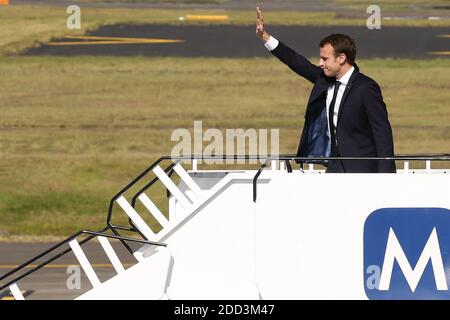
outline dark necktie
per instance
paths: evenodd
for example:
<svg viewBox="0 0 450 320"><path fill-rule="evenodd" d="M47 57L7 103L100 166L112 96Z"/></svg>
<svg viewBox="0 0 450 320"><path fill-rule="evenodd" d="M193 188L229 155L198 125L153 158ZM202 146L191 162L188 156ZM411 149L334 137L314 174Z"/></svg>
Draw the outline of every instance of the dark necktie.
<svg viewBox="0 0 450 320"><path fill-rule="evenodd" d="M335 105L338 91L341 83L338 81L336 81L335 84L333 96L331 103L330 102L329 112L328 116L329 116L330 135L331 141L331 156L337 156L336 134L336 128L333 121Z"/></svg>

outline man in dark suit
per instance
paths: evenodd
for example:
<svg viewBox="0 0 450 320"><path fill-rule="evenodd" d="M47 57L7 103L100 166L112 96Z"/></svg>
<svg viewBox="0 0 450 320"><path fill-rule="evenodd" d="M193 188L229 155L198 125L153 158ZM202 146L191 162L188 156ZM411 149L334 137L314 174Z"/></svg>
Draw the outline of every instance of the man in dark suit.
<svg viewBox="0 0 450 320"><path fill-rule="evenodd" d="M320 43L320 61L319 66L312 65L307 59L268 34L265 29L261 10L257 6L257 18L256 33L262 40L271 53L279 59L295 72L314 84L307 106L304 125L297 153L297 157L394 157L394 151L392 130L388 118L387 110L378 84L372 79L359 72L359 67L355 64L356 48L354 41L349 36L341 34L333 34L323 39ZM332 160L326 163L328 173L339 173L343 172L354 173L395 173L396 169L394 160Z"/></svg>

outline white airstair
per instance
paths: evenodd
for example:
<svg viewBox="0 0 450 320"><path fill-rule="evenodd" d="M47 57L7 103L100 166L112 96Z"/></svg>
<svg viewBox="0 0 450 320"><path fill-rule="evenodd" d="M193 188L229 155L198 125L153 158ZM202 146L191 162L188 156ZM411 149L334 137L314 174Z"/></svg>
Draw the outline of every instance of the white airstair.
<svg viewBox="0 0 450 320"><path fill-rule="evenodd" d="M371 287L366 285L368 277L365 261L369 259L366 246L367 227L377 210L389 208L437 208L448 211L450 207L450 170L431 168L431 162L450 161L450 155L429 156L399 156L394 159L404 162L404 167L395 174L323 174L324 170L317 170L310 164L308 169L291 170L294 162L307 160L293 156L267 157L256 157L265 161L259 170L198 170L197 163L202 157L161 158L147 169L112 198L108 214L106 227L98 231L83 230L71 236L38 256L0 277L0 291L9 288L16 301L24 299L19 287L22 279L68 252L72 251L93 287L76 299L324 299L365 299L372 297ZM98 240L117 274L102 283L81 246L94 238ZM126 270L109 240L119 239L138 262ZM163 213L148 192L159 181L168 192L168 212ZM119 213L126 214L130 226L114 225L113 218ZM425 169L417 170L409 168L409 161L424 161ZM34 262L53 253L51 258L28 271L23 271ZM147 221L149 217L160 225L160 230L154 231ZM192 169L188 171L182 166L184 160L192 162ZM129 243L142 244L136 251L130 248ZM133 233L139 237L124 237L121 232ZM69 248L56 254L56 250L68 244ZM168 161L169 165L163 170L162 163ZM444 260L444 268L450 267Z"/></svg>

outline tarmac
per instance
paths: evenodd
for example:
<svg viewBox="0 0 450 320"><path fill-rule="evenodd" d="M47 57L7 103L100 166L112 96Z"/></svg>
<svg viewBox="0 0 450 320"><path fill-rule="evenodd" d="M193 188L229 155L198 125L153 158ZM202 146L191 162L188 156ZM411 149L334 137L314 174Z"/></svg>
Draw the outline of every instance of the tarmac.
<svg viewBox="0 0 450 320"><path fill-rule="evenodd" d="M29 50L24 54L32 55L76 56L80 55L99 56L157 56L238 58L259 57L270 57L271 55L256 36L254 26L211 25L207 26L197 25L131 25L120 24L116 25L103 26L80 37L57 39L47 44ZM357 45L357 58L395 58L426 59L440 57L450 57L450 28L424 27L383 27L379 30L370 30L364 27L348 26L325 26L321 27L307 26L267 26L268 32L286 44L307 57L317 57L319 51L318 42L327 35L334 33L344 33L353 37Z"/></svg>

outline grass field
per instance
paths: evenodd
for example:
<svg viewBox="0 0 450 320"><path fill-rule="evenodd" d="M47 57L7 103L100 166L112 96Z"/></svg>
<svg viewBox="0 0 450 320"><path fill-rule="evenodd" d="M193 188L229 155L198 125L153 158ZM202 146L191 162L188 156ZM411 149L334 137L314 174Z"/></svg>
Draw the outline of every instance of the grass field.
<svg viewBox="0 0 450 320"><path fill-rule="evenodd" d="M295 153L303 120L304 108L311 86L274 59L116 58L0 57L0 111L0 232L5 237L13 235L66 235L83 228L92 228L104 225L109 199L142 170L160 156L169 154L175 143L169 140L173 129L180 128L193 129L193 120L203 120L203 128L280 128L280 153ZM368 60L359 62L362 71L376 79L381 85L389 110L395 137L396 153L450 152L450 115L448 102L450 98L450 59L423 61L393 60ZM159 201L164 201L165 193L159 192Z"/></svg>

